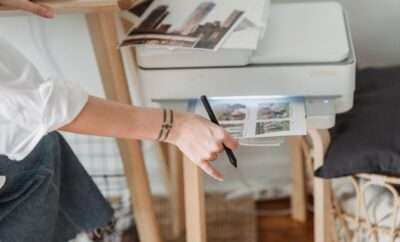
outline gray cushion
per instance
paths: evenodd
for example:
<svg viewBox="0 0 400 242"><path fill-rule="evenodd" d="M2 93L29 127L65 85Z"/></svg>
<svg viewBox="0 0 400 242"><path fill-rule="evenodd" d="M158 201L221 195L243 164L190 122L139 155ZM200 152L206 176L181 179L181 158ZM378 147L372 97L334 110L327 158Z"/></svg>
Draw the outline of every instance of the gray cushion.
<svg viewBox="0 0 400 242"><path fill-rule="evenodd" d="M371 69L360 71L357 76L355 99L355 103L354 108L350 111L337 117L336 125L331 131L332 139L332 143L329 149L323 166L316 170L316 176L326 178L330 178L346 176L358 173L371 173L395 176L400 176L400 67L395 68Z"/></svg>

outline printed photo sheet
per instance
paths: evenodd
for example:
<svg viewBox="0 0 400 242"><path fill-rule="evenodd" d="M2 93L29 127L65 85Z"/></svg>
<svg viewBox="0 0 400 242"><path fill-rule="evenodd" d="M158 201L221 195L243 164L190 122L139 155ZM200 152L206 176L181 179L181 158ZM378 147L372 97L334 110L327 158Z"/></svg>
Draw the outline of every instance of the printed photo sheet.
<svg viewBox="0 0 400 242"><path fill-rule="evenodd" d="M126 37L121 44L121 46L138 45L144 44L149 45L202 49L217 50L231 33L242 21L245 17L248 10L252 8L257 0L244 1L240 0L142 0L124 12L124 16L129 18L136 23L128 32Z"/></svg>
<svg viewBox="0 0 400 242"><path fill-rule="evenodd" d="M245 99L241 100L237 99L214 99L210 98L210 103L221 126L223 127L235 137L239 139L263 137L276 137L281 136L306 135L306 125L305 114L304 99L300 98L292 99ZM207 117L204 108L199 104L199 113Z"/></svg>
<svg viewBox="0 0 400 242"><path fill-rule="evenodd" d="M247 12L245 18L231 33L226 39L220 48L229 49L249 49L253 50L257 49L259 42L264 36L266 28L267 28L269 12L270 4L270 0L256 0L256 2L252 8Z"/></svg>

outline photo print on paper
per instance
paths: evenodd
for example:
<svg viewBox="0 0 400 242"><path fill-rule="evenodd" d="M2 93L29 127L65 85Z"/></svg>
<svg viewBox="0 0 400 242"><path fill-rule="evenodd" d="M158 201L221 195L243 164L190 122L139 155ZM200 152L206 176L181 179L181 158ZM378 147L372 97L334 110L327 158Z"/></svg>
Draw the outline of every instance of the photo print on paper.
<svg viewBox="0 0 400 242"><path fill-rule="evenodd" d="M142 17L143 15L150 6L154 1L155 0L140 0L142 1L137 1L128 11L134 15L138 17Z"/></svg>
<svg viewBox="0 0 400 242"><path fill-rule="evenodd" d="M289 118L290 114L290 103L288 102L276 102L274 103L269 102L265 103L260 103L258 106L257 120L261 120L280 119Z"/></svg>
<svg viewBox="0 0 400 242"><path fill-rule="evenodd" d="M290 131L290 121L288 120L281 120L279 121L273 121L257 122L256 127L256 135L261 135L271 133L281 132Z"/></svg>
<svg viewBox="0 0 400 242"><path fill-rule="evenodd" d="M187 9L187 12L181 13L176 13L170 5L174 2L170 2L163 0L143 0L131 7L128 12L141 19L140 23L129 31L121 46L136 45L144 44L203 49L215 50L222 42L225 37L237 24L244 14L244 10L232 9L227 15L221 16L216 16L212 13L217 7L218 1L195 1L195 8ZM187 16L183 19L173 16L178 14Z"/></svg>
<svg viewBox="0 0 400 242"><path fill-rule="evenodd" d="M222 122L227 121L241 121L246 119L247 117L248 110L246 105L245 104L237 103L231 103L233 104L227 103L216 103L214 104L213 105L214 111L216 115L218 121Z"/></svg>

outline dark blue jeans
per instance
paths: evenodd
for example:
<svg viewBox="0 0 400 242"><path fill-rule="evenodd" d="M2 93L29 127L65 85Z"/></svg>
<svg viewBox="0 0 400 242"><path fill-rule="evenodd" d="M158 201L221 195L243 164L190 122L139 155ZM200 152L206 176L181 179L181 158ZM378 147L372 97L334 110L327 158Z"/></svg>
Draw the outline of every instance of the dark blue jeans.
<svg viewBox="0 0 400 242"><path fill-rule="evenodd" d="M0 242L65 242L75 237L78 233L95 229L106 225L112 220L112 209L104 198L67 143L59 133L53 132L42 139L34 151L22 161L18 162L9 160L4 156L0 156L0 176L6 176L6 183L0 190Z"/></svg>

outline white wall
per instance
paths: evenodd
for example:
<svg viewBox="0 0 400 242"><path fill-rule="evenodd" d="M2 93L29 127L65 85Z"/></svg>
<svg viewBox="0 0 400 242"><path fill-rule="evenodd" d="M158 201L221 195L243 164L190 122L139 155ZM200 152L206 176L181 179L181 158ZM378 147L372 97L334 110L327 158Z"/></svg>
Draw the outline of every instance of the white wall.
<svg viewBox="0 0 400 242"><path fill-rule="evenodd" d="M358 54L360 66L375 66L396 65L400 64L400 0L346 0L342 0L341 2L348 11L350 16L351 26L353 30L353 36L356 48L356 53Z"/></svg>
<svg viewBox="0 0 400 242"><path fill-rule="evenodd" d="M336 0L340 2L348 13L359 66L362 67L400 65L400 0ZM294 2L299 2L304 0L288 0ZM320 0L311 0L314 1L322 1Z"/></svg>

